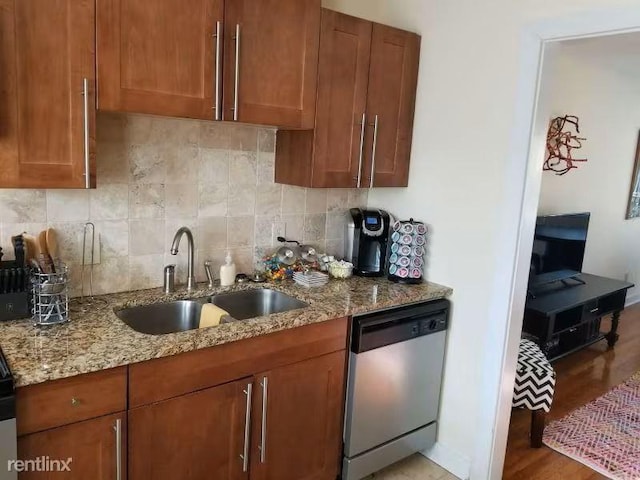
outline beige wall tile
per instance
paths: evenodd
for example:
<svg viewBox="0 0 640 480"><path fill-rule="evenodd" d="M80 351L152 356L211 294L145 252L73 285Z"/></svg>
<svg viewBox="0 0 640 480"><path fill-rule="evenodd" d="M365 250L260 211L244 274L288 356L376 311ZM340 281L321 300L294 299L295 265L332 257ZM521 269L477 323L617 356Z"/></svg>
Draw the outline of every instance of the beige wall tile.
<svg viewBox="0 0 640 480"><path fill-rule="evenodd" d="M129 257L129 268L130 288L134 290L158 287L162 286L163 280L164 254L152 254L154 255L132 256Z"/></svg>
<svg viewBox="0 0 640 480"><path fill-rule="evenodd" d="M258 129L254 127L238 125L209 122L200 122L199 126L200 132L199 144L204 147L231 150L248 151L255 152L257 149L257 133Z"/></svg>
<svg viewBox="0 0 640 480"><path fill-rule="evenodd" d="M227 232L228 230L226 217L207 217L198 219L198 239L197 248L206 251L222 249L226 248L227 244Z"/></svg>
<svg viewBox="0 0 640 480"><path fill-rule="evenodd" d="M99 295L110 293L126 291L131 290L129 274L129 259L126 257L118 257L101 259L101 263L94 266L93 275L93 286L94 294Z"/></svg>
<svg viewBox="0 0 640 480"><path fill-rule="evenodd" d="M48 221L87 221L89 217L89 190L49 190L46 192L47 218Z"/></svg>
<svg viewBox="0 0 640 480"><path fill-rule="evenodd" d="M327 218L325 238L328 239L333 239L344 238L346 225L347 224L348 216L346 213L328 213Z"/></svg>
<svg viewBox="0 0 640 480"><path fill-rule="evenodd" d="M46 198L44 190L3 189L0 189L0 209L2 222L15 223L21 223L25 222L30 223L46 221Z"/></svg>
<svg viewBox="0 0 640 480"><path fill-rule="evenodd" d="M326 223L326 214L312 214L310 215L305 215L303 241L306 242L316 242L325 239Z"/></svg>
<svg viewBox="0 0 640 480"><path fill-rule="evenodd" d="M95 222L96 235L99 235L101 246L101 258L127 257L129 254L129 222L126 220L108 220L104 221Z"/></svg>
<svg viewBox="0 0 640 480"><path fill-rule="evenodd" d="M123 141L127 144L132 144L143 145L151 143L151 134L152 124L154 117L146 115L131 114L124 116L123 135Z"/></svg>
<svg viewBox="0 0 640 480"><path fill-rule="evenodd" d="M178 184L165 184L165 218L184 218L195 217L198 212L198 188L196 183L192 183Z"/></svg>
<svg viewBox="0 0 640 480"><path fill-rule="evenodd" d="M84 227L84 222L54 222L47 225L56 230L58 239L60 259L66 263L81 263L82 257L82 242Z"/></svg>
<svg viewBox="0 0 640 480"><path fill-rule="evenodd" d="M166 169L165 156L161 154L161 147L154 145L134 145L129 146L127 151L129 166L130 178L129 176L130 183L138 184L143 183L164 183L166 179Z"/></svg>
<svg viewBox="0 0 640 480"><path fill-rule="evenodd" d="M213 184L228 184L229 180L229 158L230 156L228 151L208 148L199 148L198 175L198 181L202 183Z"/></svg>
<svg viewBox="0 0 640 480"><path fill-rule="evenodd" d="M276 129L271 129L261 128L258 132L258 152L275 152L276 134Z"/></svg>
<svg viewBox="0 0 640 480"><path fill-rule="evenodd" d="M127 145L121 142L108 142L98 142L96 146L97 182L98 189L101 185L117 183L128 183L130 179L129 156Z"/></svg>
<svg viewBox="0 0 640 480"><path fill-rule="evenodd" d="M254 237L254 230L255 216L244 216L242 217L229 217L227 225L227 245L230 247L250 247L253 245Z"/></svg>
<svg viewBox="0 0 640 480"><path fill-rule="evenodd" d="M254 244L262 246L273 246L275 239L274 233L275 227L280 220L279 216L267 215L269 216L256 216L255 219Z"/></svg>
<svg viewBox="0 0 640 480"><path fill-rule="evenodd" d="M302 214L305 212L306 190L300 187L287 185L283 185L282 206L282 214Z"/></svg>
<svg viewBox="0 0 640 480"><path fill-rule="evenodd" d="M196 184L198 180L198 166L199 148L195 145L188 144L186 145L168 145L160 148L160 154L164 159L166 170L166 184L181 183L191 183Z"/></svg>
<svg viewBox="0 0 640 480"><path fill-rule="evenodd" d="M228 194L229 188L228 184L201 184L198 185L198 217L210 217L223 216L227 215L228 207Z"/></svg>
<svg viewBox="0 0 640 480"><path fill-rule="evenodd" d="M350 208L363 208L367 206L368 198L368 189L350 189L348 195L348 203Z"/></svg>
<svg viewBox="0 0 640 480"><path fill-rule="evenodd" d="M345 211L352 206L349 203L349 189L327 189L327 212L336 212Z"/></svg>
<svg viewBox="0 0 640 480"><path fill-rule="evenodd" d="M255 184L230 184L229 188L228 205L228 216L235 216L254 215L256 207L256 185Z"/></svg>
<svg viewBox="0 0 640 480"><path fill-rule="evenodd" d="M275 215L281 213L282 193L282 186L278 184L263 184L257 186L256 205L256 215Z"/></svg>
<svg viewBox="0 0 640 480"><path fill-rule="evenodd" d="M326 213L327 209L327 193L325 189L307 189L306 194L306 201L305 214L311 214Z"/></svg>
<svg viewBox="0 0 640 480"><path fill-rule="evenodd" d="M129 184L110 184L101 186L94 190L90 191L89 199L90 203L90 219L95 220L129 219Z"/></svg>
<svg viewBox="0 0 640 480"><path fill-rule="evenodd" d="M149 142L153 144L160 145L180 146L189 145L197 146L199 143L199 123L197 120L163 117L151 117L151 122L149 136Z"/></svg>
<svg viewBox="0 0 640 480"><path fill-rule="evenodd" d="M138 184L130 186L129 197L129 219L145 219L149 218L162 219L165 215L165 184Z"/></svg>
<svg viewBox="0 0 640 480"><path fill-rule="evenodd" d="M257 160L255 152L241 152L235 151L230 153L229 174L229 182L231 185L242 184L257 184Z"/></svg>
<svg viewBox="0 0 640 480"><path fill-rule="evenodd" d="M293 240L302 241L304 236L304 231L305 219L304 215L282 215L282 221L283 229L282 235L288 239Z"/></svg>
<svg viewBox="0 0 640 480"><path fill-rule="evenodd" d="M257 179L258 184L273 184L275 180L275 154L273 153L258 152Z"/></svg>
<svg viewBox="0 0 640 480"><path fill-rule="evenodd" d="M137 256L163 253L165 250L165 225L164 220L146 219L142 220L129 220L129 240L130 238L129 252L131 256Z"/></svg>

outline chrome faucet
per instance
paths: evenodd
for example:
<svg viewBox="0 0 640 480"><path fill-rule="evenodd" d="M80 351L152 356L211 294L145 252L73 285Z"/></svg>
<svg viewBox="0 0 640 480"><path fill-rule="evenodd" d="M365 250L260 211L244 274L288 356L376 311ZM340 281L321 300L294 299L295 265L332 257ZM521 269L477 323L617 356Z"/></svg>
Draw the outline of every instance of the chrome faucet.
<svg viewBox="0 0 640 480"><path fill-rule="evenodd" d="M187 290L190 291L194 289L196 283L194 273L194 242L192 233L188 227L181 227L175 234L170 252L173 256L178 254L178 248L183 234L186 234L188 243L188 262L187 285Z"/></svg>

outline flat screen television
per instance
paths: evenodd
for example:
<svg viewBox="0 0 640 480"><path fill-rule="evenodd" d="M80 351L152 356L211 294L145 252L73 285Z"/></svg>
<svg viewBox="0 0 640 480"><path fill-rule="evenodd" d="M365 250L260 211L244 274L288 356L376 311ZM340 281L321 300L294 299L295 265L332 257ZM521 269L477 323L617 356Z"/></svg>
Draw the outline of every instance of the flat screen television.
<svg viewBox="0 0 640 480"><path fill-rule="evenodd" d="M571 214L541 216L537 218L531 265L531 275L535 276L547 273L565 270L570 270L581 273L583 264L590 216L590 212Z"/></svg>

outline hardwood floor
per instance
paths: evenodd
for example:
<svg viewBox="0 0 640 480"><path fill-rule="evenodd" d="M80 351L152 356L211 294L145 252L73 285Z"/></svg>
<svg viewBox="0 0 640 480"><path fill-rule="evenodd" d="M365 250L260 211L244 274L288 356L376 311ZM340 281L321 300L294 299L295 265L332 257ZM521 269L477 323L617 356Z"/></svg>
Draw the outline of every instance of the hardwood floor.
<svg viewBox="0 0 640 480"><path fill-rule="evenodd" d="M606 340L569 356L554 363L557 379L553 405L546 421L561 418L573 410L604 394L613 387L623 382L640 369L640 303L626 309L622 315L619 328L620 338L614 349L608 350ZM544 446L539 449L530 449L529 444L529 431L531 411L517 409L512 412L503 478L518 480L567 480L598 480L606 478L587 467L560 454ZM602 330L608 330L610 321L603 321Z"/></svg>

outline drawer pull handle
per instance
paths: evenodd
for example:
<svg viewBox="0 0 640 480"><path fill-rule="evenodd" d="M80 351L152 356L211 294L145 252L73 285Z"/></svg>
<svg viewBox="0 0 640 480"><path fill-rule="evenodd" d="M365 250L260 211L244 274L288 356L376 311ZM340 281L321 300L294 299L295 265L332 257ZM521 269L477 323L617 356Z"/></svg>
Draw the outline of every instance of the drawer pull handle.
<svg viewBox="0 0 640 480"><path fill-rule="evenodd" d="M265 464L266 458L266 439L267 417L267 410L268 388L268 378L263 376L263 380L260 384L262 388L262 406L261 429L261 435L259 448L260 452L260 462Z"/></svg>
<svg viewBox="0 0 640 480"><path fill-rule="evenodd" d="M243 392L246 396L245 426L244 433L244 437L243 452L240 456L243 462L243 472L247 472L249 464L249 450L251 418L251 414L252 394L253 384L249 383L246 388Z"/></svg>
<svg viewBox="0 0 640 480"><path fill-rule="evenodd" d="M116 480L122 480L122 423L121 419L117 419L114 426L116 449Z"/></svg>
<svg viewBox="0 0 640 480"><path fill-rule="evenodd" d="M73 397L71 400L71 405L75 407L80 405L81 402L80 401L78 398Z"/></svg>

